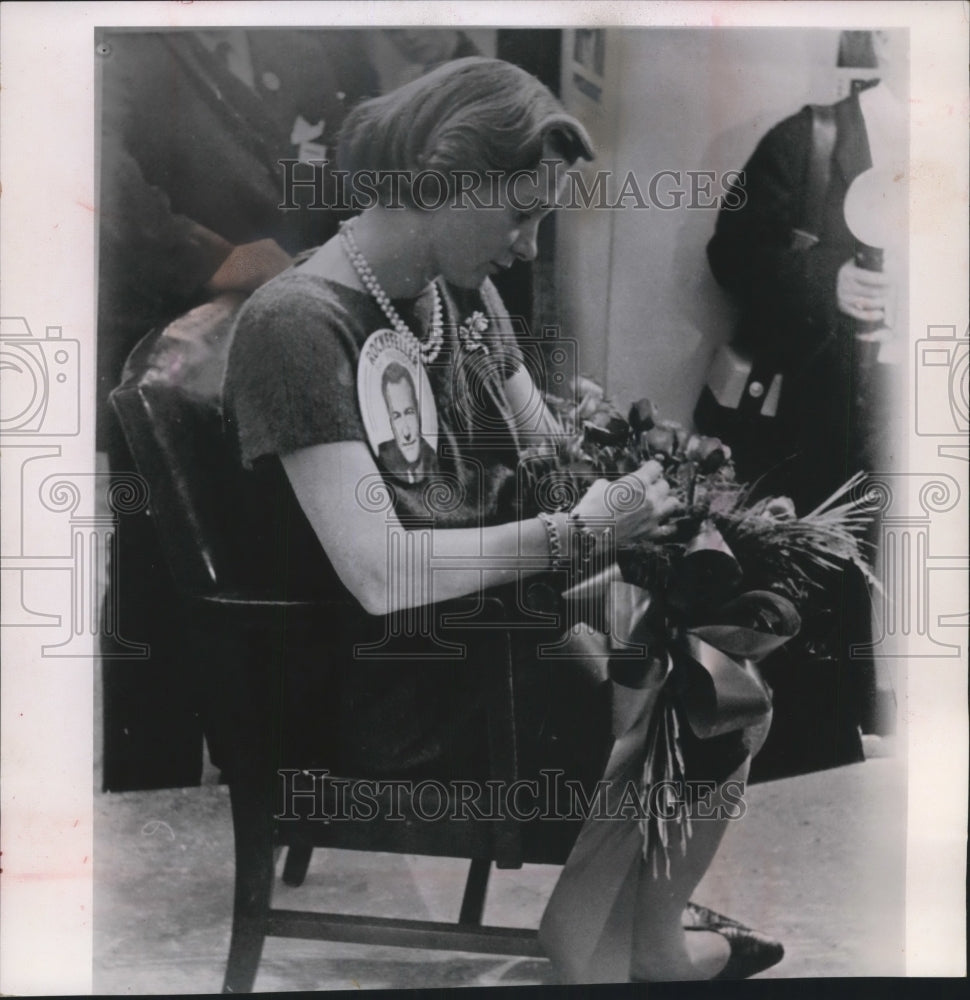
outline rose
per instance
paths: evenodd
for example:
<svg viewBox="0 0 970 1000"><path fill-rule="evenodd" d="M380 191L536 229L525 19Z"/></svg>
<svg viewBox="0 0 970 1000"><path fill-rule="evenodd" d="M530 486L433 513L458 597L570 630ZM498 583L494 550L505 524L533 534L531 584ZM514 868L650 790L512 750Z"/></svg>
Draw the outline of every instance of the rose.
<svg viewBox="0 0 970 1000"><path fill-rule="evenodd" d="M673 429L660 426L641 432L640 439L641 447L645 449L649 455L662 455L670 458L675 452L677 445L676 435Z"/></svg>
<svg viewBox="0 0 970 1000"><path fill-rule="evenodd" d="M657 423L657 412L654 404L647 398L642 398L631 406L628 417L628 421L635 433L652 429Z"/></svg>
<svg viewBox="0 0 970 1000"><path fill-rule="evenodd" d="M730 457L730 449L717 438L696 435L692 435L687 442L685 450L685 455L688 460L696 463L700 472L706 474L715 472L727 463Z"/></svg>
<svg viewBox="0 0 970 1000"><path fill-rule="evenodd" d="M675 441L674 450L671 455L681 454L686 446L689 435L685 428L680 424L675 421L669 420L664 420L660 422L660 426L673 432Z"/></svg>
<svg viewBox="0 0 970 1000"><path fill-rule="evenodd" d="M698 435L691 435L687 443L685 450L685 457L691 461L698 462L708 453L705 444L708 439Z"/></svg>

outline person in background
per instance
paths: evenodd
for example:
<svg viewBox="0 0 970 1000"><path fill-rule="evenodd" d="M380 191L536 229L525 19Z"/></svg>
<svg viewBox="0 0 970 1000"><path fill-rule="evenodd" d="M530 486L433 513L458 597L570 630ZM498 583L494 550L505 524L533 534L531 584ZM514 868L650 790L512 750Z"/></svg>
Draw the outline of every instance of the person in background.
<svg viewBox="0 0 970 1000"><path fill-rule="evenodd" d="M107 401L131 349L145 334L220 293L248 294L288 266L294 254L326 240L337 229L338 212L309 208L317 193L309 183L293 191L300 208L284 211L284 174L279 159L296 159L295 179L318 178L326 198L334 189L329 173L319 174L309 161L326 159L349 107L374 89L374 79L357 31L215 29L177 32L103 31L98 40L102 124L100 153L97 444L113 473L133 470L131 457ZM115 578L119 605L118 632L129 641L150 644L149 660L111 659L116 649L112 635L102 635L105 687L105 788L120 790L198 783L201 768L201 735L189 691L191 680L173 623L174 597L150 520L136 515L119 523Z"/></svg>
<svg viewBox="0 0 970 1000"><path fill-rule="evenodd" d="M740 314L734 345L753 360L753 369L783 376L776 417L760 420L758 433L734 435L722 416L699 407L694 418L701 432L722 436L732 446L740 480L755 482L767 494L791 496L800 515L807 514L857 472L881 470L893 459L893 402L884 379L893 348L887 329L898 309L902 271L899 253L887 252L882 270L865 266L864 249L846 221L846 196L855 180L875 167L894 178L897 190L906 172L905 92L906 80L905 33L875 30L872 37L882 82L834 104L835 139L828 182L810 240L800 236L813 136L813 113L809 106L770 129L746 164L733 208L722 208L707 253L713 275L737 302ZM801 638L763 665L775 692L775 724L753 771L764 778L863 760L860 730L872 733L888 725L878 712L873 660L850 651L871 642L871 600L862 576L851 570L834 576L829 590L838 604L806 622ZM867 331L882 329L882 344L866 343ZM762 377L746 389L752 394L769 384Z"/></svg>
<svg viewBox="0 0 970 1000"><path fill-rule="evenodd" d="M414 79L450 60L482 54L464 31L447 28L430 28L410 27L406 28L385 29L369 37L370 57L379 78L379 93L385 93Z"/></svg>

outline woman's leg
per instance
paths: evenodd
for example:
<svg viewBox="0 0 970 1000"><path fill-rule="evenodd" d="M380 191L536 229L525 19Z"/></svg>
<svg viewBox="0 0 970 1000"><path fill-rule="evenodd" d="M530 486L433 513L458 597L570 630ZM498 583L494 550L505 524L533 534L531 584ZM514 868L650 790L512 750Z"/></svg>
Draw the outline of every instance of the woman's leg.
<svg viewBox="0 0 970 1000"><path fill-rule="evenodd" d="M692 836L687 839L685 853L681 854L678 842L669 847L670 875L668 879L661 870L655 878L646 862L641 860L634 920L630 978L648 981L710 979L726 965L730 950L727 940L715 932L693 930L685 931L682 925L684 909L692 893L706 872L719 846L730 819L704 819L694 815L692 819ZM727 816L737 811L737 798L726 799L721 796L727 782L743 782L747 776L750 759L746 759L724 782L716 786L711 799L704 799L703 815L709 815L721 806L720 815Z"/></svg>

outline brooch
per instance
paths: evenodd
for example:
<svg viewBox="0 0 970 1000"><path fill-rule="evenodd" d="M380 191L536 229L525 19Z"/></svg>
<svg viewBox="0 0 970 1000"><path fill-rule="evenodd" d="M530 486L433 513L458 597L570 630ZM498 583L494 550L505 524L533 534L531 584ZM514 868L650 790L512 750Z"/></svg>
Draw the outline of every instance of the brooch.
<svg viewBox="0 0 970 1000"><path fill-rule="evenodd" d="M458 329L459 340L465 349L470 352L481 350L488 354L490 349L482 340L482 335L488 329L489 319L480 311L475 310Z"/></svg>

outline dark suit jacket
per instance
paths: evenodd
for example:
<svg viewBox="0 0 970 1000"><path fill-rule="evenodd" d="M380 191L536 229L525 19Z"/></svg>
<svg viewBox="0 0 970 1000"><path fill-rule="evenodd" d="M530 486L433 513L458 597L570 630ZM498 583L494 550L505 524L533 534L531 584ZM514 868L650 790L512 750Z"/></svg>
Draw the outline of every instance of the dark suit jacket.
<svg viewBox="0 0 970 1000"><path fill-rule="evenodd" d="M829 184L817 230L818 243L808 249L792 249L792 229L803 224L802 205L812 139L812 115L808 106L768 131L745 166L745 205L737 211L721 210L707 254L716 279L732 293L741 310L736 343L769 371L783 372L784 380L778 417L759 426L745 449L743 478L762 477L759 490L790 495L803 515L823 500L859 468L862 448L850 403L853 392L853 331L840 318L836 302L837 270L854 255L857 243L845 224L843 205L849 184L872 164L858 97L853 96L834 105L837 131ZM869 593L860 575L832 576L819 609L804 608L801 637L760 665L774 692L775 717L768 740L753 764L750 780L763 780L862 760L856 725L866 720L874 683L871 663L849 655L850 646L871 640Z"/></svg>
<svg viewBox="0 0 970 1000"><path fill-rule="evenodd" d="M438 471L436 451L429 444L426 439L422 437L419 457L417 462L412 464L407 462L394 439L383 442L378 446L378 459L380 464L386 471L405 482L417 482Z"/></svg>
<svg viewBox="0 0 970 1000"><path fill-rule="evenodd" d="M808 250L791 249L792 229L799 224L812 136L811 108L807 107L770 129L744 167L744 183L735 190L746 197L742 209L722 209L707 251L711 269L718 282L734 295L745 316L739 331L746 345L786 366L798 364L829 331L836 317L835 282L839 267L853 256L856 243L846 225L843 213L844 196L855 177L872 166L858 97L852 96L834 105L837 130L831 176L818 231L819 243Z"/></svg>
<svg viewBox="0 0 970 1000"><path fill-rule="evenodd" d="M792 230L803 222L802 205L812 139L812 118L809 106L770 129L744 167L744 181L733 192L744 197L743 208L721 210L707 252L713 275L733 296L741 310L735 343L753 357L756 365L768 372L783 372L785 379L777 423L784 440L773 453L765 441L765 462L796 452L800 455L784 488L806 503L824 498L851 474L857 446L847 444L854 430L846 417L852 377L852 337L841 330L836 301L836 281L839 268L854 255L857 243L845 224L843 205L849 184L872 164L859 99L854 95L834 105L837 130L830 180L817 229L818 243L808 249L792 248Z"/></svg>
<svg viewBox="0 0 970 1000"><path fill-rule="evenodd" d="M290 254L325 241L336 230L335 212L307 209L282 212L283 172L277 160L298 156L290 137L298 114L311 124L324 120L324 132L316 142L332 147L347 110L374 89L373 76L356 31L263 29L246 32L255 72L255 91L243 84L190 32L102 32L102 112L100 236L99 361L100 403L117 382L124 359L136 340L155 325L175 317L198 302L202 288L235 245L272 237ZM300 188L297 200L308 205L314 192Z"/></svg>

